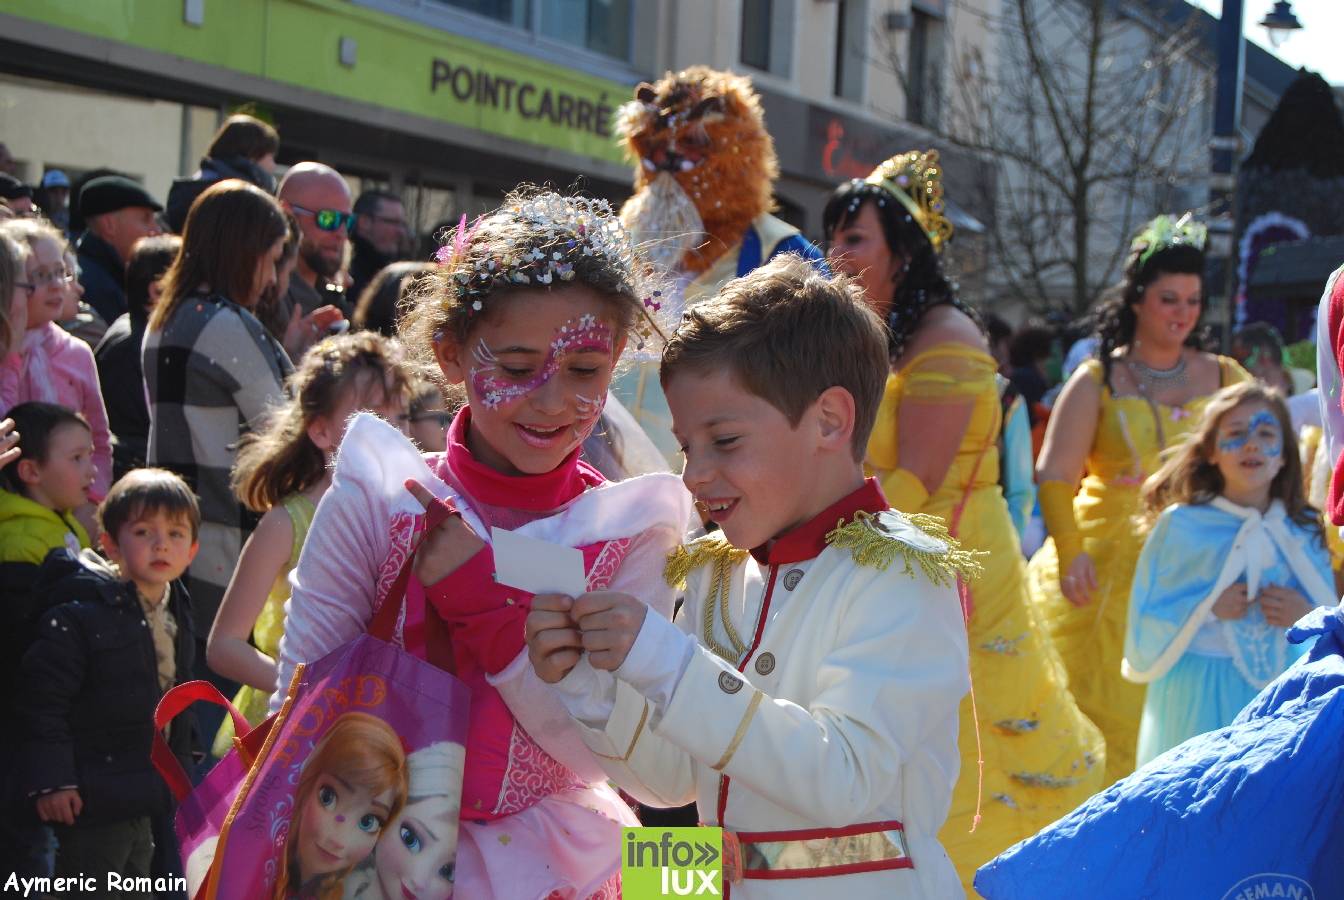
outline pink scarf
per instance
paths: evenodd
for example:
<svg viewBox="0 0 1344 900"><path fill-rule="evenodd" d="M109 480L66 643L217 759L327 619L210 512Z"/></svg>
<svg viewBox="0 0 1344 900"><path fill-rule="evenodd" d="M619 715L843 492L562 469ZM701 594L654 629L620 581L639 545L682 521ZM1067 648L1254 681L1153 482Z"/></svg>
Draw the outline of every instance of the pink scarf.
<svg viewBox="0 0 1344 900"><path fill-rule="evenodd" d="M51 370L48 347L50 332L58 326L48 323L25 331L22 353L24 360L24 365L21 377L20 398L25 401L38 401L50 403L61 403L55 385L50 378Z"/></svg>

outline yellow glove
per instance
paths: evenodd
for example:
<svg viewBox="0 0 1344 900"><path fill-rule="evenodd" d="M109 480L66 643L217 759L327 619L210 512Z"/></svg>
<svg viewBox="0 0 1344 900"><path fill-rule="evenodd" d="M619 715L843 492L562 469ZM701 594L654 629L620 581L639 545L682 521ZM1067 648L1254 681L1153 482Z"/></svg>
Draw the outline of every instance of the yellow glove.
<svg viewBox="0 0 1344 900"><path fill-rule="evenodd" d="M1083 537L1074 515L1073 502L1075 491L1073 486L1064 482L1052 480L1040 483L1038 487L1038 501L1047 530L1055 542L1058 555L1059 578L1063 578L1067 574L1072 563L1084 550Z"/></svg>
<svg viewBox="0 0 1344 900"><path fill-rule="evenodd" d="M892 508L907 513L918 513L928 500L929 494L920 480L911 472L901 467L881 476L880 481L885 497Z"/></svg>

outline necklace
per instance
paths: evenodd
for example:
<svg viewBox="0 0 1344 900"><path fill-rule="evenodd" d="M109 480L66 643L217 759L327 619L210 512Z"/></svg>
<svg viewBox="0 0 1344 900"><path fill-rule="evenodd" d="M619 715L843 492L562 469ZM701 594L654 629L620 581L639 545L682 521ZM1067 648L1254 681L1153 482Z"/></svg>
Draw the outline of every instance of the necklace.
<svg viewBox="0 0 1344 900"><path fill-rule="evenodd" d="M1170 390L1188 385L1187 360L1183 352L1180 359L1174 367L1164 370L1153 368L1130 354L1126 354L1126 361L1136 376L1137 385L1141 393Z"/></svg>

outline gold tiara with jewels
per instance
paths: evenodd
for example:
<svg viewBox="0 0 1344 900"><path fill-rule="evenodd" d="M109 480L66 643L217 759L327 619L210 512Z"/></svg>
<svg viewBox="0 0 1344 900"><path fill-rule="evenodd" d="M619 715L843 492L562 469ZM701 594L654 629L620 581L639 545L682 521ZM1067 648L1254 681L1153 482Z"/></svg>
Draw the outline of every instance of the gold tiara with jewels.
<svg viewBox="0 0 1344 900"><path fill-rule="evenodd" d="M882 188L898 200L921 227L929 239L935 252L940 252L953 233L952 223L943 215L945 207L938 150L932 149L925 152L913 151L892 157L876 168L865 182Z"/></svg>

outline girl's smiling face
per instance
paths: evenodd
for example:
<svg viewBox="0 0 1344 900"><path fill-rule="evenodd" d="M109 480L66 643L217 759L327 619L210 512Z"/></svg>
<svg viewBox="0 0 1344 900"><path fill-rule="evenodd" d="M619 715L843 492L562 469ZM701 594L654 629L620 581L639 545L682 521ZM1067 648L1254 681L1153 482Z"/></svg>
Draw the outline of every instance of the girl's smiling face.
<svg viewBox="0 0 1344 900"><path fill-rule="evenodd" d="M1224 415L1218 425L1215 448L1209 460L1223 475L1226 493L1234 500L1256 498L1263 492L1266 499L1272 482L1284 465L1283 452L1283 435L1278 418L1264 402L1252 401L1235 407Z"/></svg>
<svg viewBox="0 0 1344 900"><path fill-rule="evenodd" d="M1144 289L1141 300L1133 306L1137 321L1135 335L1136 340L1160 346L1181 346L1197 325L1202 311L1202 279L1196 274L1166 273L1160 275Z"/></svg>
<svg viewBox="0 0 1344 900"><path fill-rule="evenodd" d="M471 423L465 441L475 459L507 475L540 474L554 470L591 432L601 413L614 368L626 343L606 301L584 286L567 285L551 290L521 290L494 300L498 308L474 326L464 346L445 338L435 348L439 364L450 382L464 384L471 409Z"/></svg>
<svg viewBox="0 0 1344 900"><path fill-rule="evenodd" d="M27 282L35 285L35 289L27 300L27 328L35 328L60 319L67 305L68 287L66 280L67 269L62 247L55 241L48 238L35 238L29 242L30 250L27 259Z"/></svg>
<svg viewBox="0 0 1344 900"><path fill-rule="evenodd" d="M302 881L352 867L372 851L391 812L395 797L392 788L376 793L370 788L350 783L332 774L324 772L318 778L304 805L298 836L297 856Z"/></svg>
<svg viewBox="0 0 1344 900"><path fill-rule="evenodd" d="M375 878L385 900L446 900L453 892L458 825L458 805L445 796L436 796L410 802L379 843L375 863Z"/></svg>

